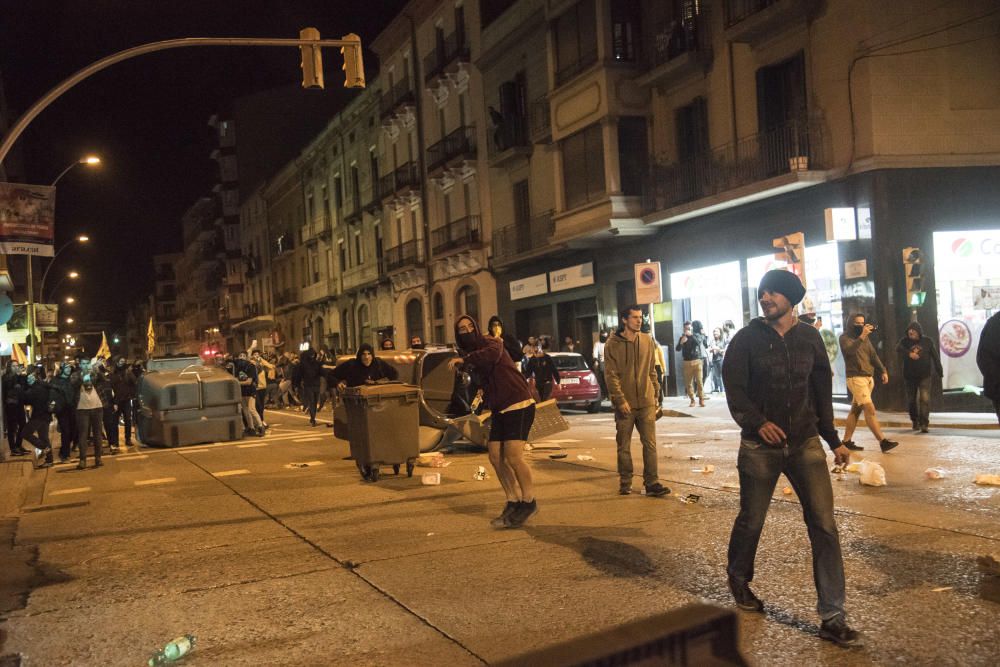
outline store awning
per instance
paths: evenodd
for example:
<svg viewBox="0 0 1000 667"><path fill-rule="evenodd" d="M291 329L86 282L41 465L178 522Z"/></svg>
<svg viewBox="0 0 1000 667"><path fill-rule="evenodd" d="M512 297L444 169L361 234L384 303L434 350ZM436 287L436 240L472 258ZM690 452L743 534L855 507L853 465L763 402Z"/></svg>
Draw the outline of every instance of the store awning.
<svg viewBox="0 0 1000 667"><path fill-rule="evenodd" d="M272 326L275 321L274 317L271 315L260 315L234 324L232 328L237 329L250 330L266 328Z"/></svg>
<svg viewBox="0 0 1000 667"><path fill-rule="evenodd" d="M803 170L787 173L683 204L651 213L643 217L644 224L652 226L662 226L736 207L756 201L778 196L790 192L825 183L829 178L829 171Z"/></svg>

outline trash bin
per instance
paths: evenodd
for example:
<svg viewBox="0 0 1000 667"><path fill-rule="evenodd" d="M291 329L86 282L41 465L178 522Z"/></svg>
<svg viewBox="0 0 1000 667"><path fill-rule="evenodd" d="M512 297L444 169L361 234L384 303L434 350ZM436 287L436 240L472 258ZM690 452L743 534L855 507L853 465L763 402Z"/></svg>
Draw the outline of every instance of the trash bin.
<svg viewBox="0 0 1000 667"><path fill-rule="evenodd" d="M373 482L379 479L379 465L392 465L395 473L399 473L400 466L405 464L408 477L412 475L414 463L419 454L419 418L420 388L414 385L398 383L380 383L349 388L344 391L343 399L346 408L351 454L363 478Z"/></svg>
<svg viewBox="0 0 1000 667"><path fill-rule="evenodd" d="M138 393L140 406L137 423L137 437L145 445L175 447L183 445L236 440L240 438L243 428L239 404L240 394L238 381L222 369L193 365L183 369L151 372L144 375Z"/></svg>

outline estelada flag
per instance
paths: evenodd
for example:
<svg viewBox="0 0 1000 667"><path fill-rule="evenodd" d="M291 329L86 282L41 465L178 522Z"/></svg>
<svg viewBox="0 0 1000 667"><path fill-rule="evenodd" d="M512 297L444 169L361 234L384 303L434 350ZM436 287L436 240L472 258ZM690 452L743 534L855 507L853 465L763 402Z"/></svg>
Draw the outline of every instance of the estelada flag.
<svg viewBox="0 0 1000 667"><path fill-rule="evenodd" d="M155 332L153 324L153 318L151 317L149 321L147 332L147 355L151 356L153 354L155 347Z"/></svg>
<svg viewBox="0 0 1000 667"><path fill-rule="evenodd" d="M97 358L110 359L111 354L105 334L102 330L102 342L100 347L95 356Z"/></svg>
<svg viewBox="0 0 1000 667"><path fill-rule="evenodd" d="M21 350L19 343L13 342L12 345L12 360L23 366L27 365L27 358L23 350Z"/></svg>

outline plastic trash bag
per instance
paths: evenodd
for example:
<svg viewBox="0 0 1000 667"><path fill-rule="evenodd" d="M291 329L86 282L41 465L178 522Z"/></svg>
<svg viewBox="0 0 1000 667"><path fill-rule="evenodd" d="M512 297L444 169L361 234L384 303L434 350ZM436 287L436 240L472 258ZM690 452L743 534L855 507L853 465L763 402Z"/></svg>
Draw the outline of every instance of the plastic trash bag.
<svg viewBox="0 0 1000 667"><path fill-rule="evenodd" d="M872 486L886 486L886 478L884 469L880 464L869 461L862 461L859 466L860 480L860 484Z"/></svg>
<svg viewBox="0 0 1000 667"><path fill-rule="evenodd" d="M945 478L947 473L944 469L932 467L925 470L924 474L927 480L936 480Z"/></svg>

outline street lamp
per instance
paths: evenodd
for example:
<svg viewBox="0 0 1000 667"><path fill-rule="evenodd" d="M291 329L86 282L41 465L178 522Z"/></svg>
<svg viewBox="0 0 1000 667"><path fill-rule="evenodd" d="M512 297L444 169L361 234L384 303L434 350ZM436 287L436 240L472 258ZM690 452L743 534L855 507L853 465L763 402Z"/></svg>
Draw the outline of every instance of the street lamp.
<svg viewBox="0 0 1000 667"><path fill-rule="evenodd" d="M40 285L39 294L39 298L44 300L45 294L44 289L48 274L59 255L71 245L75 243L87 243L91 240L87 234L82 234L64 244L53 256L45 270ZM33 298L32 272L31 268L32 262L29 255L27 276L28 278L28 300L29 322L29 332L33 344L35 337L36 310ZM37 353L44 356L44 345L39 340ZM74 278L80 276L76 271L72 271L68 276ZM36 352L34 344L32 346L32 355Z"/></svg>
<svg viewBox="0 0 1000 667"><path fill-rule="evenodd" d="M65 302L67 304L71 304L75 303L75 298L71 296L67 296L69 297L66 297Z"/></svg>
<svg viewBox="0 0 1000 667"><path fill-rule="evenodd" d="M71 317L67 317L69 318L66 318L65 322L70 325L74 323L74 319Z"/></svg>
<svg viewBox="0 0 1000 667"><path fill-rule="evenodd" d="M76 166L82 164L92 167L94 167L101 164L101 158L95 155L87 155L69 164L55 179L50 186L54 187L63 176Z"/></svg>

